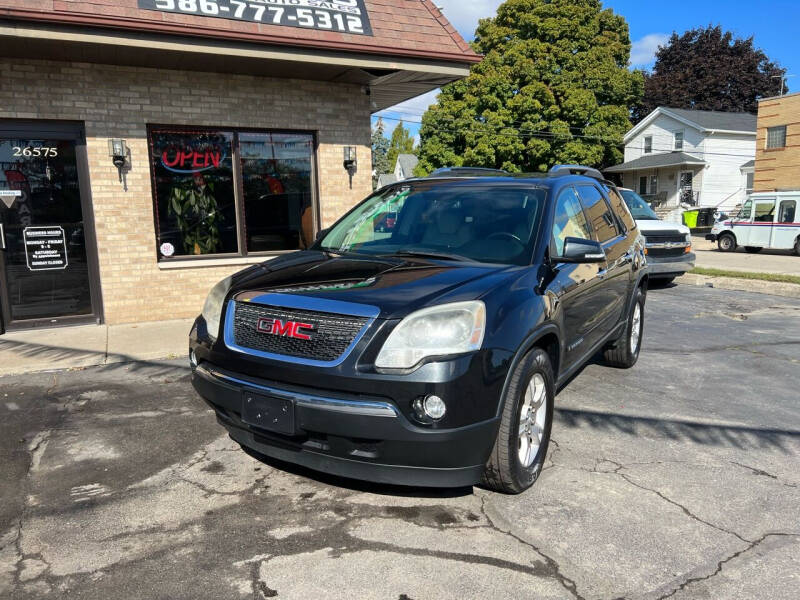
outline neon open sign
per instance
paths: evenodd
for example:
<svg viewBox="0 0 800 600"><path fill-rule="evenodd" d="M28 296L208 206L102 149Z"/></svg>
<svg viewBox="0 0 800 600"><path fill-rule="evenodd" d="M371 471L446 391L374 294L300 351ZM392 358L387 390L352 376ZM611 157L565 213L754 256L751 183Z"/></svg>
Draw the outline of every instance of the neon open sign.
<svg viewBox="0 0 800 600"><path fill-rule="evenodd" d="M218 148L194 149L186 149L170 148L162 152L161 157L161 162L164 167L172 172L181 173L193 173L200 172L215 168L219 168L221 163L225 160L226 156L222 150Z"/></svg>

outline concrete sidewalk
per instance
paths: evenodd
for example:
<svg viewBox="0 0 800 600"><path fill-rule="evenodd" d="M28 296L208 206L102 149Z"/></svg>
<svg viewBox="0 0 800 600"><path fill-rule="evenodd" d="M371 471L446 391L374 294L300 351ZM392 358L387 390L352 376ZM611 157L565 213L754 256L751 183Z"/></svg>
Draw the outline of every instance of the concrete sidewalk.
<svg viewBox="0 0 800 600"><path fill-rule="evenodd" d="M48 370L65 369L125 362L184 357L188 355L188 335L194 319L184 319L158 322L117 325L96 325L10 332L0 336L0 376Z"/></svg>
<svg viewBox="0 0 800 600"><path fill-rule="evenodd" d="M692 242L697 258L696 266L699 267L763 273L773 273L800 276L800 258L791 251L781 250L764 250L757 254L749 254L742 248L738 248L736 252L726 253L719 251L715 243L706 240L699 236L693 236Z"/></svg>

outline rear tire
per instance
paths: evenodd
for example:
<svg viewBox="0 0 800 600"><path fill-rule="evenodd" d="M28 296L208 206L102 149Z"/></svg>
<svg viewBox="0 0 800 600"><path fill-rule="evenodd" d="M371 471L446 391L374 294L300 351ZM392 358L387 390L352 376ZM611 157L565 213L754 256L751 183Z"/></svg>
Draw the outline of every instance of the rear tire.
<svg viewBox="0 0 800 600"><path fill-rule="evenodd" d="M549 445L552 423L555 392L555 381L551 362L547 353L540 348L534 348L515 367L503 398L503 410L498 434L483 473L482 482L488 488L502 493L518 494L531 487L541 473Z"/></svg>
<svg viewBox="0 0 800 600"><path fill-rule="evenodd" d="M735 251L737 246L736 241L733 235L728 233L724 233L719 236L718 241L718 249L723 252L731 252Z"/></svg>
<svg viewBox="0 0 800 600"><path fill-rule="evenodd" d="M638 360L643 338L644 322L645 296L641 288L637 288L634 300L623 335L604 351L604 357L607 364L612 367L628 369L634 366Z"/></svg>
<svg viewBox="0 0 800 600"><path fill-rule="evenodd" d="M753 254L758 253L762 251L763 249L764 248L760 247L745 246L745 252Z"/></svg>

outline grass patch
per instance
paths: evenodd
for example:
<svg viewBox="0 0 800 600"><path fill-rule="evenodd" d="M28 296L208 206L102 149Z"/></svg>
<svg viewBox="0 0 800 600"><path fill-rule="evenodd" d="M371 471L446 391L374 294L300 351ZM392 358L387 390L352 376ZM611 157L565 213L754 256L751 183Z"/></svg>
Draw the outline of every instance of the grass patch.
<svg viewBox="0 0 800 600"><path fill-rule="evenodd" d="M749 272L731 270L708 268L698 267L690 271L690 273L700 275L722 277L730 277L734 278L756 280L795 284L800 285L800 276L782 274Z"/></svg>

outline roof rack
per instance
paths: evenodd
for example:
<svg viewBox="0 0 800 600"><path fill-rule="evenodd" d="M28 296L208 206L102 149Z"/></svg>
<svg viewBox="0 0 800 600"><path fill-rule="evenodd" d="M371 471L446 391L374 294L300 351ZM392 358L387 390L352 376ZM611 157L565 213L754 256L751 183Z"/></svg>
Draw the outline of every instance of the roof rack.
<svg viewBox="0 0 800 600"><path fill-rule="evenodd" d="M435 170L427 176L427 178L450 177L476 177L498 175L508 175L507 171L500 169L496 169L476 167L444 167Z"/></svg>
<svg viewBox="0 0 800 600"><path fill-rule="evenodd" d="M558 164L560 165L555 165L549 170L548 174L552 177L570 175L580 175L592 178L605 183L606 179L599 170L591 167L581 165L569 164Z"/></svg>

